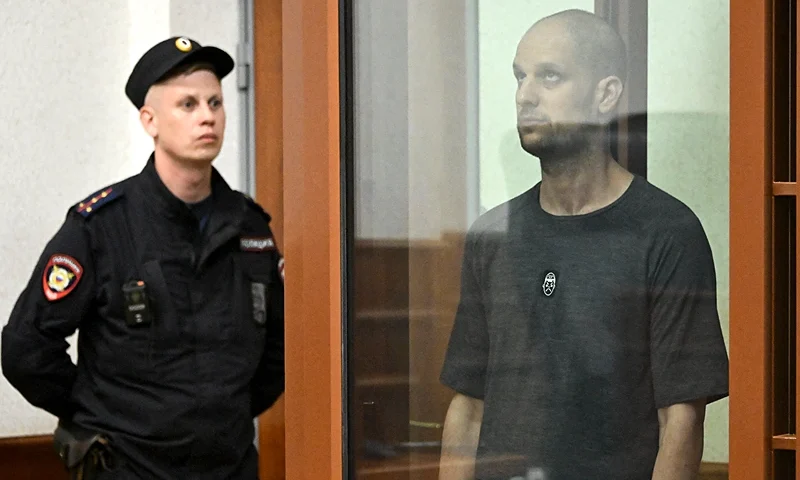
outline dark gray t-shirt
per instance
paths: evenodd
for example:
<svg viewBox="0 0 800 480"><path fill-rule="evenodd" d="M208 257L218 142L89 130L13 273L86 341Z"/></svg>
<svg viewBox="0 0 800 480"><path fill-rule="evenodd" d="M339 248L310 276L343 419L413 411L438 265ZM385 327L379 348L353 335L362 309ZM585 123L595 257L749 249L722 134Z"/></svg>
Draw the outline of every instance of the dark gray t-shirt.
<svg viewBox="0 0 800 480"><path fill-rule="evenodd" d="M659 427L657 409L707 396L710 403L728 395L728 360L717 311L715 270L709 243L697 216L685 205L637 175L628 190L613 204L587 215L552 216L540 208L538 186L481 216L470 229L466 240L462 274L461 297L442 372L441 382L459 392L485 401L476 466L476 479L508 479L516 476L557 480L650 480L658 448Z"/></svg>

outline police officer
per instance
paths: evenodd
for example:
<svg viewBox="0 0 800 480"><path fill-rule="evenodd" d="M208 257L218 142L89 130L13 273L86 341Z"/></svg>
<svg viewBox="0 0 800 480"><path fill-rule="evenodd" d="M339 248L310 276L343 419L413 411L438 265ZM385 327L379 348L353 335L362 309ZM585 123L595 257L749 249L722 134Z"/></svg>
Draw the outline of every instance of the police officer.
<svg viewBox="0 0 800 480"><path fill-rule="evenodd" d="M283 261L270 229L270 217L248 196L231 189L212 164L223 144L225 113L220 80L233 70L233 60L225 51L179 36L160 42L144 54L131 73L124 91L139 112L141 124L154 141L154 151L139 174L102 189L70 208L60 229L47 244L2 333L2 370L7 379L31 404L59 417L59 432L74 440L59 451L71 467L84 467L88 457L99 466L98 478L195 479L257 479L257 453L254 447L254 418L274 403L284 389L283 310ZM79 330L77 366L68 357L66 338ZM90 439L98 449L85 449Z"/></svg>

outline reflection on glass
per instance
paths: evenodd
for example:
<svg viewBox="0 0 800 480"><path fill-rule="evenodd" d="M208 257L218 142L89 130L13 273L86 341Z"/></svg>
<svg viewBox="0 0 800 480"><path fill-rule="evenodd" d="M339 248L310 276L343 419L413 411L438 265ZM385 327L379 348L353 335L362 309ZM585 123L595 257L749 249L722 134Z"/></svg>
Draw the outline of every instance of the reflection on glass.
<svg viewBox="0 0 800 480"><path fill-rule="evenodd" d="M650 95L679 95L654 81L646 97L650 112L634 112L628 85L632 69L625 40L605 18L582 10L557 8L517 33L506 63L509 82L479 88L507 89L517 150L541 171L522 191L484 195L492 186L482 175L478 186L468 179L470 83L466 77L468 24L455 22L436 7L412 0L392 3L355 2L355 242L352 321L349 327L350 477L365 478L524 480L681 478L698 470L710 443L706 412L722 405L728 393L727 324L726 296L727 250L719 248L728 206L708 211L698 190L727 193L727 152L712 151L705 170L692 170L673 157L687 147L669 134L681 128L682 115L669 123L651 108L661 100ZM647 137L647 178L629 171L637 148L613 149L611 144L637 141L628 118L646 114L655 135ZM687 115L696 128L718 135L705 141L727 146L727 132L715 130L727 116L727 104L709 106L709 113ZM470 189L481 188L482 214L469 211ZM713 86L714 92L727 89L726 70ZM687 145L698 138L688 133L681 138ZM480 165L488 162L481 145Z"/></svg>

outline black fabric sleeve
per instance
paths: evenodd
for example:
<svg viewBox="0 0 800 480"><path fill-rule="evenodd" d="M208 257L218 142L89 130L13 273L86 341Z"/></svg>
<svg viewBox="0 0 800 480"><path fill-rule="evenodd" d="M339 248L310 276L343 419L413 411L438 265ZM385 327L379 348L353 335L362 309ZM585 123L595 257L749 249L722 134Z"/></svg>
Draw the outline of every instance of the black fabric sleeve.
<svg viewBox="0 0 800 480"><path fill-rule="evenodd" d="M467 236L462 263L460 298L440 377L440 381L445 385L462 394L483 400L489 350L489 338L481 289L479 261L479 249L476 235L471 233Z"/></svg>
<svg viewBox="0 0 800 480"><path fill-rule="evenodd" d="M276 251L276 266L270 286L268 301L268 318L265 347L251 386L251 413L253 417L257 417L275 403L283 392L285 387L284 338L284 300L283 257Z"/></svg>
<svg viewBox="0 0 800 480"><path fill-rule="evenodd" d="M68 344L66 339L76 331L93 304L95 283L90 242L84 218L69 212L64 223L45 247L27 284L13 307L8 323L3 329L0 353L3 374L12 386L17 389L28 402L62 419L69 420L75 409L70 398L77 371L67 352Z"/></svg>
<svg viewBox="0 0 800 480"><path fill-rule="evenodd" d="M699 220L695 217L671 223L672 227L662 237L651 259L650 331L651 349L651 363L656 408L664 408L674 404L705 398L710 403L728 396L728 359L718 314L715 270L711 248Z"/></svg>

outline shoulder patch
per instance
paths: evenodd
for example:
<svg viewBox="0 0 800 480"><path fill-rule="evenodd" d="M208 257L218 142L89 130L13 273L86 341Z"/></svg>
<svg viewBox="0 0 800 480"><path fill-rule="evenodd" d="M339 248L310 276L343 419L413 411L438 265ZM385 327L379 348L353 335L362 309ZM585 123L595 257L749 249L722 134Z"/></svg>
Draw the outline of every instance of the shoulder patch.
<svg viewBox="0 0 800 480"><path fill-rule="evenodd" d="M258 202L249 195L243 192L240 192L245 199L246 199L249 206L264 216L269 223L271 221L271 217L263 208Z"/></svg>
<svg viewBox="0 0 800 480"><path fill-rule="evenodd" d="M117 187L109 187L96 192L75 206L75 211L84 217L88 217L93 213L103 206L104 206L116 199L121 197L122 193Z"/></svg>
<svg viewBox="0 0 800 480"><path fill-rule="evenodd" d="M83 268L77 260L70 256L65 254L54 254L50 258L44 269L42 281L43 291L47 299L52 302L60 299L66 296L75 289L83 274Z"/></svg>

